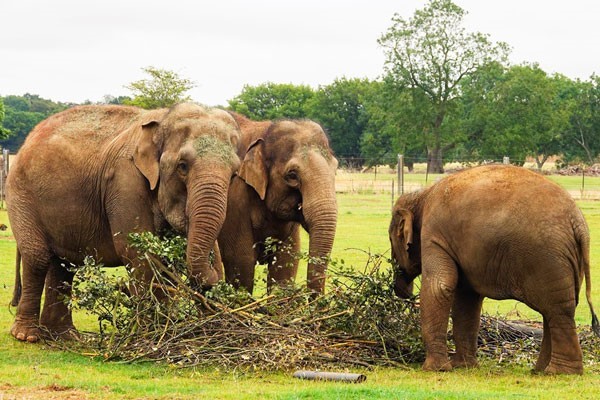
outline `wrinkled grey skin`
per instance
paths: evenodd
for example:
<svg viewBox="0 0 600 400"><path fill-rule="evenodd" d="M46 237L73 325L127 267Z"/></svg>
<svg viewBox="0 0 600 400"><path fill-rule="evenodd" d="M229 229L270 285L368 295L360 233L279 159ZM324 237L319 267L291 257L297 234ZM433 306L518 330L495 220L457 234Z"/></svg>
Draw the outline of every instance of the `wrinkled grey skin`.
<svg viewBox="0 0 600 400"><path fill-rule="evenodd" d="M299 260L293 255L300 250L300 226L309 233L309 260L307 274L307 287L316 294L324 293L327 263L334 241L337 219L337 206L335 192L335 174L338 164L329 146L327 137L320 125L308 120L252 121L232 112L240 127L243 136L238 154L242 163L230 186L228 202L227 217L218 239L225 270L226 280L236 286L245 287L251 294L253 290L255 266L257 262L268 264L267 286L269 291L275 285L284 285L295 279ZM268 254L263 244L267 238L279 240L288 246L289 250L281 250Z"/></svg>
<svg viewBox="0 0 600 400"><path fill-rule="evenodd" d="M593 318L593 329L600 336L600 328L592 307L590 292L589 231L582 214L568 193L540 175L519 167L501 166L485 166L471 169L451 175L425 190L400 196L394 207L389 232L393 258L398 267L395 284L396 294L403 298L412 295L412 282L418 275L422 275L420 295L423 338L426 350L425 370L448 370L454 367L471 367L477 365L476 351L482 301L486 297L497 299L517 299L542 314L544 323L542 347L535 369L549 373L583 373L582 357L574 317L579 292L584 276L587 282L586 295ZM456 353L449 361L446 342L448 319L451 312Z"/></svg>
<svg viewBox="0 0 600 400"><path fill-rule="evenodd" d="M193 104L181 104L169 109L147 111L132 107L116 106L85 106L72 108L42 121L29 135L11 167L7 182L7 200L9 216L22 260L23 286L20 300L16 288L14 301L18 301L17 315L10 333L19 340L33 342L41 339L40 325L55 335L70 335L75 332L70 311L61 299L69 295L73 274L64 265L81 265L85 256L93 255L106 266L130 265L134 275L149 282L151 270L128 245L128 233L147 231L157 233L169 228L186 235L188 240L187 259L193 284L203 287L212 285L222 278L222 272L211 265L209 255L225 217L227 193L231 176L240 164L236 152L240 135L238 126L229 114L221 110L209 109ZM40 315L40 300L44 286L46 290L43 310Z"/></svg>

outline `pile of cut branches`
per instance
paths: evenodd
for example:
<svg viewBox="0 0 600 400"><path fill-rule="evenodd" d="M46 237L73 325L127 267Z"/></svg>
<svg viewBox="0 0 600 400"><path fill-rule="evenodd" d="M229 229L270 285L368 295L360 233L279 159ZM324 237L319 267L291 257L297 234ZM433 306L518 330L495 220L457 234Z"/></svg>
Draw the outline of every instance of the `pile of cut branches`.
<svg viewBox="0 0 600 400"><path fill-rule="evenodd" d="M423 361L424 351L421 340L417 299L401 300L392 293L393 275L384 256L367 254L368 260L362 271L346 267L343 262L330 261L329 286L326 295L315 298L304 288L296 287L283 288L257 299L225 283L220 283L209 292L201 293L193 289L187 280L185 264L185 240L179 237L160 239L148 234L135 235L129 239L154 269L154 278L150 290L129 277L115 277L90 257L83 267L77 267L70 306L96 316L99 324L98 332L81 332L79 343L62 347L84 354L97 356L107 360L136 361L162 361L178 366L202 366L270 370L289 370L299 368L321 368L334 364L338 367L389 365L399 366ZM539 346L540 335L532 330L515 328L512 324L484 315L480 335L480 344L483 354L504 359L529 361Z"/></svg>

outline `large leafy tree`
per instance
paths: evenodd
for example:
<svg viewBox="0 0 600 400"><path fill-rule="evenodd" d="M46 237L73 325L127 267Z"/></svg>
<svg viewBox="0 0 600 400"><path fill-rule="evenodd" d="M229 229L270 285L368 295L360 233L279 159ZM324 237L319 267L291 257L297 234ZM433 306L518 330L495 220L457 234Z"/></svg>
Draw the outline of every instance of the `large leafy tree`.
<svg viewBox="0 0 600 400"><path fill-rule="evenodd" d="M411 170L413 163L425 160L425 138L423 134L425 130L423 124L429 111L429 104L420 91L402 86L392 76L386 76L379 84L371 99L367 104L369 119L367 128L361 142L361 151L368 165L383 164L393 164L397 159L397 154L405 155L405 162Z"/></svg>
<svg viewBox="0 0 600 400"><path fill-rule="evenodd" d="M379 82L374 82L367 79L352 79L343 78L335 80L332 84L319 87L312 98L308 103L308 116L321 124L327 132L331 140L332 147L338 158L359 159L361 151L360 144L364 134L369 118L367 106L379 86Z"/></svg>
<svg viewBox="0 0 600 400"><path fill-rule="evenodd" d="M466 12L449 0L430 0L423 9L416 11L412 18L407 20L396 14L392 19L393 25L377 41L384 49L386 57L385 72L399 82L399 86L409 88L419 94L414 97L420 101L426 98L428 113L416 128L422 129L428 156L428 171L433 172L443 172L442 153L455 146L459 140L451 129L444 129L444 123L452 119L447 117L453 113L457 113L457 100L460 95L459 86L461 80L473 73L481 66L495 60L504 62L508 54L508 46L504 43L494 43L490 41L489 35L467 32L462 25Z"/></svg>
<svg viewBox="0 0 600 400"><path fill-rule="evenodd" d="M568 123L562 135L561 155L564 162L581 161L588 164L593 164L600 151L600 77L594 75L587 81L573 81L564 77L558 78L559 94L568 108Z"/></svg>
<svg viewBox="0 0 600 400"><path fill-rule="evenodd" d="M469 146L475 146L475 150L480 159L500 159L504 156L509 156L514 163L523 163L528 156L534 157L540 169L548 158L561 152L562 140L561 136L568 123L568 104L561 98L559 90L563 81L562 76L550 77L536 65L519 65L504 69L495 64L489 64L464 82L463 93L464 128L471 140Z"/></svg>
<svg viewBox="0 0 600 400"><path fill-rule="evenodd" d="M177 103L191 100L191 98L185 93L196 86L194 82L188 79L181 77L175 72L150 66L142 69L145 73L149 75L149 78L133 82L125 87L131 91L133 95L133 99L129 100L125 99L123 103L140 107L146 109L152 109L169 107Z"/></svg>
<svg viewBox="0 0 600 400"><path fill-rule="evenodd" d="M281 118L303 118L307 117L308 102L314 95L314 91L310 86L304 85L280 84L269 82L256 86L245 85L241 93L232 99L228 101L230 109L255 120L271 120Z"/></svg>
<svg viewBox="0 0 600 400"><path fill-rule="evenodd" d="M461 82L461 94L460 105L462 125L461 129L465 136L465 140L459 147L458 152L461 159L469 161L496 160L504 155L508 156L492 146L487 146L486 135L489 131L489 127L498 116L494 106L494 89L499 82L504 79L506 68L498 62L492 62L478 68L476 72L466 77Z"/></svg>

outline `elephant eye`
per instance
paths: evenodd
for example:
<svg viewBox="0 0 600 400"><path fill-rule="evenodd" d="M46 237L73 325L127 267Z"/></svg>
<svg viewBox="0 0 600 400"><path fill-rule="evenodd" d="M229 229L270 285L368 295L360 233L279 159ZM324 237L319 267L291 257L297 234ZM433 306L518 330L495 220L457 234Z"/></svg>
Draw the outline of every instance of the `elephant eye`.
<svg viewBox="0 0 600 400"><path fill-rule="evenodd" d="M177 166L177 171L183 175L187 175L189 169L187 163L183 161L180 161Z"/></svg>
<svg viewBox="0 0 600 400"><path fill-rule="evenodd" d="M296 171L294 170L289 170L285 176L285 179L288 181L297 181L298 179L298 175Z"/></svg>

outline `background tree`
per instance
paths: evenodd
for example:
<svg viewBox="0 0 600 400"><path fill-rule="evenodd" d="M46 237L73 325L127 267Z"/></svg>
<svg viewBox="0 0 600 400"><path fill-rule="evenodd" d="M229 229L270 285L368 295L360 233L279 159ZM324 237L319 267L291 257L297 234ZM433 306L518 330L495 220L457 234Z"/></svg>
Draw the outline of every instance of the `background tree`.
<svg viewBox="0 0 600 400"><path fill-rule="evenodd" d="M9 95L0 99L4 104L5 113L2 128L9 133L4 140L0 140L0 146L7 148L12 152L16 152L20 147L31 130L42 120L73 105L69 103L54 102L29 93L22 96Z"/></svg>
<svg viewBox="0 0 600 400"><path fill-rule="evenodd" d="M388 74L380 83L367 104L369 119L365 134L361 143L361 151L368 165L385 164L395 164L398 154L404 154L405 163L410 171L415 162L421 162L426 159L425 138L423 134L426 130L424 125L429 109L429 104L423 96L421 91L417 91L403 85Z"/></svg>
<svg viewBox="0 0 600 400"><path fill-rule="evenodd" d="M0 140L8 138L11 132L7 129L3 127L3 121L5 117L4 103L0 97Z"/></svg>
<svg viewBox="0 0 600 400"><path fill-rule="evenodd" d="M600 151L600 77L594 75L587 81L574 81L562 76L559 81L559 91L568 109L568 123L562 135L561 150L562 162L582 162L592 165Z"/></svg>
<svg viewBox="0 0 600 400"><path fill-rule="evenodd" d="M241 93L232 99L228 101L229 108L254 120L271 120L281 118L304 118L308 116L307 103L314 95L313 89L308 85L278 84L269 82L256 86L245 85Z"/></svg>
<svg viewBox="0 0 600 400"><path fill-rule="evenodd" d="M456 149L457 159L476 162L493 159L498 161L498 157L508 155L497 149L486 147L489 143L485 139L493 119L497 117L494 106L494 87L505 77L506 67L496 62L491 62L480 67L473 73L461 80L461 92L460 105L462 125L461 129L464 133L465 139Z"/></svg>
<svg viewBox="0 0 600 400"><path fill-rule="evenodd" d="M320 123L329 135L332 147L338 158L351 160L351 164L361 165L360 157L361 149L360 145L369 119L366 105L371 99L381 83L370 81L366 79L353 79L341 78L335 80L332 84L319 87L307 104L308 117Z"/></svg>
<svg viewBox="0 0 600 400"><path fill-rule="evenodd" d="M508 46L504 43L493 44L487 35L480 33L468 33L461 25L466 12L449 0L430 0L424 9L416 11L412 19L406 20L397 14L392 19L393 24L384 35L379 38L378 43L384 48L386 59L384 70L403 86L422 93L416 97L428 99L429 107L429 115L425 116L422 132L427 150L429 172L443 172L442 156L444 151L455 146L458 141L453 132L444 129L444 122L450 113L457 112L455 104L459 95L459 84L462 79L476 71L479 67L495 60L504 62L508 54Z"/></svg>
<svg viewBox="0 0 600 400"><path fill-rule="evenodd" d="M125 104L130 104L133 99L131 97L127 96L122 96L104 95L101 103L106 104L120 105Z"/></svg>
<svg viewBox="0 0 600 400"><path fill-rule="evenodd" d="M170 107L177 103L192 100L185 93L196 86L194 82L190 80L180 77L176 72L155 68L151 66L141 69L151 77L149 78L136 81L125 87L133 92L133 99L129 100L125 100L125 104L137 106L146 109L152 109Z"/></svg>
<svg viewBox="0 0 600 400"><path fill-rule="evenodd" d="M479 159L501 160L503 156L509 156L512 163L523 164L528 156L534 157L540 170L550 156L561 153L562 134L568 122L568 114L567 103L558 95L562 77L550 77L536 65L520 65L505 69L497 64L489 64L467 79L462 87L463 94L462 103L464 115L463 127L467 134L470 143L466 146L476 151Z"/></svg>

